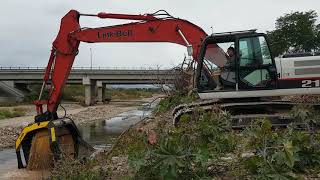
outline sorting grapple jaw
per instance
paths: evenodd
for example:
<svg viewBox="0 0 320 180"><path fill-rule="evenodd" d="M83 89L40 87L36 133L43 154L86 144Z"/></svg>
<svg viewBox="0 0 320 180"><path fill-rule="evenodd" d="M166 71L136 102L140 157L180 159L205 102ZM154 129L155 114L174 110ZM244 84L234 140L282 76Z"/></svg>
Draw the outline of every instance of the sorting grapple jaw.
<svg viewBox="0 0 320 180"><path fill-rule="evenodd" d="M23 129L16 141L16 146L15 146L18 164L18 168L27 168L31 170L35 170L46 169L53 167L54 162L59 160L65 156L72 158L77 158L79 153L79 147L82 146L90 153L93 151L93 148L82 140L81 136L74 122L70 119L64 118L65 119L60 119L35 123L31 124Z"/></svg>

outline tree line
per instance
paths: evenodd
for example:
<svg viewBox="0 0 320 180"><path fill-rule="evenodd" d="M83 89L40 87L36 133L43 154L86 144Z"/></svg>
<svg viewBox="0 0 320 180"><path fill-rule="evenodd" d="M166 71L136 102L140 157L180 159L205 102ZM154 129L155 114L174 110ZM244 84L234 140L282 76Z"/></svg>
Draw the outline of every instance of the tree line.
<svg viewBox="0 0 320 180"><path fill-rule="evenodd" d="M286 14L276 19L275 30L266 32L270 41L271 51L275 57L287 53L297 53L316 52L320 50L320 25L317 21L318 15L314 10L312 10L305 12L300 12L298 11Z"/></svg>

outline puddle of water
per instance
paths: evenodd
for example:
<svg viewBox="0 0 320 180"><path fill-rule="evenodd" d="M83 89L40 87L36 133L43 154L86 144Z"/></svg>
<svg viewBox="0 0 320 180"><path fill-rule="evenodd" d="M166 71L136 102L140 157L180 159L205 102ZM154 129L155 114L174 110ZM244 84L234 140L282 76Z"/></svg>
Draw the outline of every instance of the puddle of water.
<svg viewBox="0 0 320 180"><path fill-rule="evenodd" d="M16 169L17 167L17 163L15 149L5 149L0 151L0 174L2 174L7 173L9 168L13 168Z"/></svg>
<svg viewBox="0 0 320 180"><path fill-rule="evenodd" d="M91 124L87 124L78 126L83 139L97 149L106 149L110 148L120 134L131 126L137 123L143 119L151 115L152 111L161 100L157 100L151 103L147 103L143 104L142 108L136 109L137 110L132 110L119 114L116 116L109 119L102 120L102 121Z"/></svg>

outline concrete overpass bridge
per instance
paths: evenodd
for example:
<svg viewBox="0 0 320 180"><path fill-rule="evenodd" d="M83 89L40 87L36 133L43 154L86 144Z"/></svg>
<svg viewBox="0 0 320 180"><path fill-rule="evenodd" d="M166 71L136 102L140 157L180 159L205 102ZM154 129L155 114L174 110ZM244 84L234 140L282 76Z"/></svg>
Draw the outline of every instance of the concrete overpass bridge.
<svg viewBox="0 0 320 180"><path fill-rule="evenodd" d="M89 105L95 102L102 102L104 99L104 92L107 84L172 84L178 73L177 71L171 69L167 70L162 70L147 68L149 69L135 69L113 68L102 68L98 67L90 68L81 68L73 68L68 79L67 84L81 84L85 86L85 103ZM8 100L10 97L16 101L21 101L24 95L23 91L30 84L42 84L43 77L45 68L31 67L0 67L0 93L2 97L2 100Z"/></svg>

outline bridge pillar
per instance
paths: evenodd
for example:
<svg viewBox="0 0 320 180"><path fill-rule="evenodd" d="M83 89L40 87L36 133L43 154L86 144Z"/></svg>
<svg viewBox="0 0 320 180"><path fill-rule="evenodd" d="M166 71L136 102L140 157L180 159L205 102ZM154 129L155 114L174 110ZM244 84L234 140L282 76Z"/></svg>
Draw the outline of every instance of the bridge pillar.
<svg viewBox="0 0 320 180"><path fill-rule="evenodd" d="M21 102L23 100L24 96L24 92L23 92L15 87L15 82L13 81L0 81L0 101L3 102Z"/></svg>
<svg viewBox="0 0 320 180"><path fill-rule="evenodd" d="M97 99L96 99L98 104L103 104L104 100L104 90L103 86L102 81L96 81L97 91Z"/></svg>
<svg viewBox="0 0 320 180"><path fill-rule="evenodd" d="M106 84L102 84L102 98L104 102L108 101L106 99Z"/></svg>
<svg viewBox="0 0 320 180"><path fill-rule="evenodd" d="M94 98L95 90L95 86L96 84L92 82L93 81L89 78L91 77L84 77L83 80L83 84L85 87L85 104L89 106L94 104Z"/></svg>
<svg viewBox="0 0 320 180"><path fill-rule="evenodd" d="M14 81L1 81L10 87L13 88L15 88L15 84Z"/></svg>

